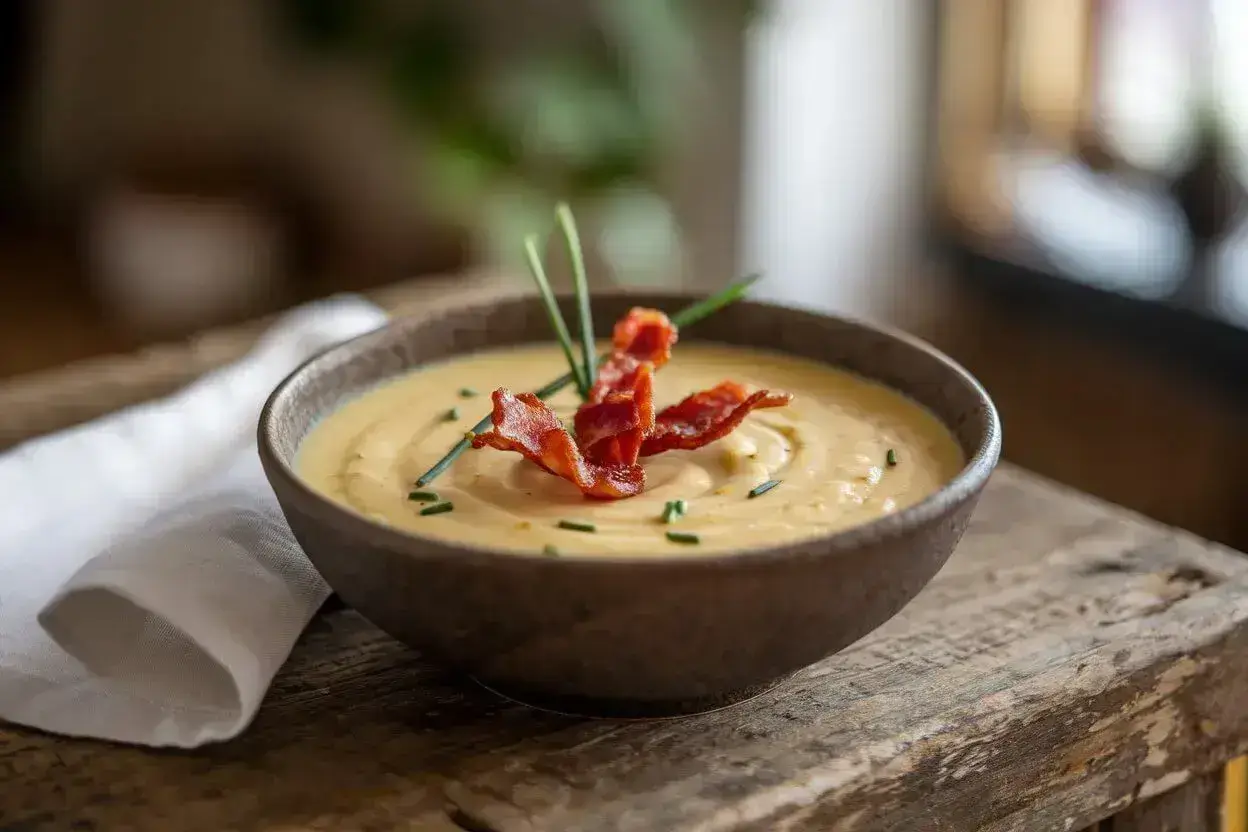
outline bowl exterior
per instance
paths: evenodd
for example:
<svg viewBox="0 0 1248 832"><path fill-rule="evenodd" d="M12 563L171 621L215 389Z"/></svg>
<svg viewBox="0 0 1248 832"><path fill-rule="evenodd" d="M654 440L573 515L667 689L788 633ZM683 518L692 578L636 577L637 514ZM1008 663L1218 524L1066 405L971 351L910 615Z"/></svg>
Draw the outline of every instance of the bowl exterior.
<svg viewBox="0 0 1248 832"><path fill-rule="evenodd" d="M542 696L645 702L704 700L767 684L846 647L895 615L932 579L956 547L1000 452L1000 430L993 404L975 381L949 360L915 340L845 320L765 304L745 303L726 310L681 336L775 349L821 360L884 382L920 401L950 426L970 461L958 479L919 506L862 527L759 552L724 556L622 559L564 558L482 552L396 532L353 514L310 491L291 471L299 443L318 417L373 385L429 361L470 350L547 338L544 313L532 298L511 298L431 320L402 322L338 348L302 367L274 393L260 421L261 461L295 536L323 577L345 601L391 635L494 687ZM681 298L618 296L594 300L601 320L612 320L634 303L674 309Z"/></svg>
<svg viewBox="0 0 1248 832"><path fill-rule="evenodd" d="M825 540L816 539L777 551L773 561L754 558L642 562L637 569L587 560L535 559L504 555L495 563L464 557L456 548L429 541L417 549L364 538L328 524L295 493L278 486L278 496L295 535L321 574L345 601L393 636L500 690L543 696L666 701L700 700L765 684L840 650L884 623L910 601L945 563L964 531L978 495L971 495L933 521L848 552L831 550Z"/></svg>

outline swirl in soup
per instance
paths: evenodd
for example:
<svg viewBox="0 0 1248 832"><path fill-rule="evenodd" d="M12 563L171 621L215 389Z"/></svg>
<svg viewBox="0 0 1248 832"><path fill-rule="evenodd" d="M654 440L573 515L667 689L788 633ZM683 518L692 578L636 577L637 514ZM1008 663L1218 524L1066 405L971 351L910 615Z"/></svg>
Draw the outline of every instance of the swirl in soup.
<svg viewBox="0 0 1248 832"><path fill-rule="evenodd" d="M417 488L416 480L492 407L489 392L502 385L517 391L536 389L568 368L557 345L535 345L487 351L428 366L367 393L326 417L304 440L296 463L300 476L317 491L381 523L436 538L477 547L553 555L659 556L737 551L780 544L865 523L918 502L948 483L964 465L962 452L948 429L928 410L891 389L822 364L787 355L732 346L682 342L665 366L648 381L657 412L730 379L744 388L782 390L792 395L787 404L749 412L732 431L693 451L676 448L640 457L645 487L624 499L594 499L569 479L553 475L520 454L485 447L467 451L431 485ZM572 389L549 398L550 410L573 430L580 399Z"/></svg>

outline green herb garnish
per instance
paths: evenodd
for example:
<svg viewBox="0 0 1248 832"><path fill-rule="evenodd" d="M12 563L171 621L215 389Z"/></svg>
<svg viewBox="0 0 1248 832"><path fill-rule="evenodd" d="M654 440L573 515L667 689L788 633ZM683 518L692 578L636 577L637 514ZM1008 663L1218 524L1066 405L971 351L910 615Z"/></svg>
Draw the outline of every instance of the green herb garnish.
<svg viewBox="0 0 1248 832"><path fill-rule="evenodd" d="M440 500L438 493L433 491L417 490L409 492L408 499L412 501L431 502L436 502Z"/></svg>
<svg viewBox="0 0 1248 832"><path fill-rule="evenodd" d="M546 544L542 550L542 554L550 556L555 556L559 555L559 550L554 545L550 544Z"/></svg>
<svg viewBox="0 0 1248 832"><path fill-rule="evenodd" d="M557 525L559 528L567 530L591 533L596 532L596 525L586 522L567 520L560 520Z"/></svg>
<svg viewBox="0 0 1248 832"><path fill-rule="evenodd" d="M886 457L886 462L889 467L897 466L898 461L898 457L895 449L890 448L887 452Z"/></svg>
<svg viewBox="0 0 1248 832"><path fill-rule="evenodd" d="M571 339L566 323L559 309L539 254L535 235L529 235L525 240L525 253L530 270L538 289L550 323L570 368L572 377L582 398L587 398L589 391L583 373L583 368L578 364L574 355Z"/></svg>
<svg viewBox="0 0 1248 832"><path fill-rule="evenodd" d="M684 308L671 316L672 322L679 328L687 327L702 320L745 296L751 286L762 276L755 274L739 280L715 295ZM444 472L471 444L471 439L464 439L457 443L436 463L416 481L419 486L428 485ZM553 395L576 380L570 371L534 392L537 397L543 399ZM487 415L473 427L472 432L480 433L490 430L492 426L491 416ZM607 354L599 357L599 363L606 360Z"/></svg>
<svg viewBox="0 0 1248 832"><path fill-rule="evenodd" d="M564 237L572 270L575 295L577 300L579 329L582 355L582 370L586 398L596 381L597 363L595 356L595 342L588 283L583 253L575 220L567 204L561 203L556 207L556 217Z"/></svg>
<svg viewBox="0 0 1248 832"><path fill-rule="evenodd" d="M674 543L687 544L700 544L700 538L698 534L686 532L668 531L665 538Z"/></svg>
<svg viewBox="0 0 1248 832"><path fill-rule="evenodd" d="M781 481L773 479L761 484L752 489L748 494L748 498L752 499L762 495L779 485Z"/></svg>
<svg viewBox="0 0 1248 832"><path fill-rule="evenodd" d="M478 395L478 391L473 388L469 387L464 387L459 390L460 397L465 398L470 398L474 397Z"/></svg>
<svg viewBox="0 0 1248 832"><path fill-rule="evenodd" d="M424 507L419 513L423 516L433 515L450 512L454 507L452 502L447 501Z"/></svg>
<svg viewBox="0 0 1248 832"><path fill-rule="evenodd" d="M451 407L444 415L443 420L448 422L457 421L460 417L460 410L456 407Z"/></svg>
<svg viewBox="0 0 1248 832"><path fill-rule="evenodd" d="M674 522L682 517L687 513L688 505L687 501L681 499L666 502L660 518L661 522L665 524L669 524Z"/></svg>

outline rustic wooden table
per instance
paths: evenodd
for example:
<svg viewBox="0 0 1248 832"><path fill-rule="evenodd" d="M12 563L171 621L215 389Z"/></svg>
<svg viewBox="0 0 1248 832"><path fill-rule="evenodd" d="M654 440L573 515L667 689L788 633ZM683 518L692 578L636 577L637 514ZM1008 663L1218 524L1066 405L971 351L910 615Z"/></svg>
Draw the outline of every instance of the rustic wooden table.
<svg viewBox="0 0 1248 832"><path fill-rule="evenodd" d="M770 693L720 712L672 721L589 721L546 714L510 704L446 674L345 608L322 611L277 680L254 726L236 741L188 753L146 750L50 736L0 725L0 830L430 830L448 832L879 830L1215 830L1242 822L1242 805L1223 803L1225 771L1242 778L1244 765L1223 766L1248 748L1248 558L1005 466L995 476L959 549L934 582L895 619L843 652L803 671Z"/></svg>

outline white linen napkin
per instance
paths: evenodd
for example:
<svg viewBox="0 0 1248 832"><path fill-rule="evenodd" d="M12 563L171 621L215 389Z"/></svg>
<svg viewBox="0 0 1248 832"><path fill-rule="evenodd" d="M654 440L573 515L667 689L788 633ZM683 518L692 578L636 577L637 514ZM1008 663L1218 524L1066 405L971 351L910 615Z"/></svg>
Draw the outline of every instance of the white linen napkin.
<svg viewBox="0 0 1248 832"><path fill-rule="evenodd" d="M191 747L236 736L250 723L274 675L329 590L295 543L263 475L256 451L255 428L264 399L284 376L317 350L379 326L386 318L378 308L356 297L341 297L305 306L281 318L243 360L205 376L178 394L0 453L0 719L59 733L156 746Z"/></svg>

